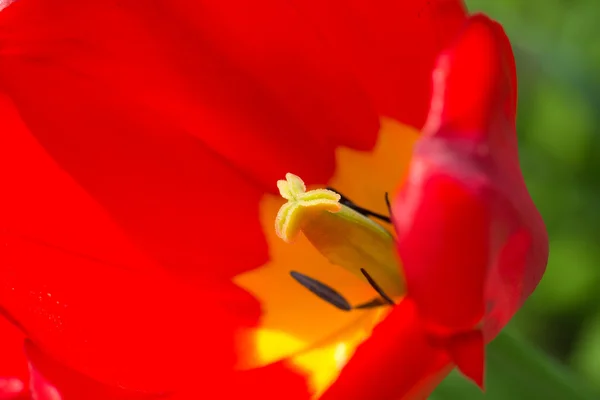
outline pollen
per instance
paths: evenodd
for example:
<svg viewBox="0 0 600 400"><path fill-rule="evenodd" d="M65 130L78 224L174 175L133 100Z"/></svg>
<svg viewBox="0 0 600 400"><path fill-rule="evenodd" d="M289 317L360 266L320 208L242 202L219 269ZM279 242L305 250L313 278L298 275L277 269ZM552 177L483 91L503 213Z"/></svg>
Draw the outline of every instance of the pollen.
<svg viewBox="0 0 600 400"><path fill-rule="evenodd" d="M288 173L285 180L278 180L277 186L282 197L287 200L278 211L275 221L275 231L282 240L288 243L292 242L301 232L308 240L332 265L346 269L374 289L378 297L367 305L394 304L393 298L404 295L404 281L396 254L394 237L387 229L371 218L390 219L369 211L355 204L334 190L326 189L307 190L305 183L296 175ZM321 298L339 309L346 311L355 308L364 308L368 305L351 307L343 296L326 284L304 274L300 271L290 271L291 277Z"/></svg>
<svg viewBox="0 0 600 400"><path fill-rule="evenodd" d="M277 184L280 194L287 202L280 208L275 221L275 229L278 236L284 241L289 243L299 234L305 222L317 214L324 212L328 212L335 213L340 211L342 207L340 203L341 196L337 193L327 189L317 189L307 191L304 183L300 177L287 172L285 180L279 180Z"/></svg>

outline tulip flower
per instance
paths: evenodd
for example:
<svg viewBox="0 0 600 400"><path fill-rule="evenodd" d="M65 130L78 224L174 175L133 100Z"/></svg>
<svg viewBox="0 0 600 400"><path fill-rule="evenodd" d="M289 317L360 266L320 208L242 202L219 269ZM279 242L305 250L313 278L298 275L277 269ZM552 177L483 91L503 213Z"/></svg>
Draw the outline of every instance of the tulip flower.
<svg viewBox="0 0 600 400"><path fill-rule="evenodd" d="M516 77L512 49L501 27L483 15L468 15L460 0L257 1L18 0L0 3L0 233L0 298L2 350L11 357L0 359L0 399L23 398L75 400L236 398L289 399L424 399L454 366L483 387L485 344L493 339L534 289L545 269L548 248L545 228L524 184L518 161L515 126Z"/></svg>

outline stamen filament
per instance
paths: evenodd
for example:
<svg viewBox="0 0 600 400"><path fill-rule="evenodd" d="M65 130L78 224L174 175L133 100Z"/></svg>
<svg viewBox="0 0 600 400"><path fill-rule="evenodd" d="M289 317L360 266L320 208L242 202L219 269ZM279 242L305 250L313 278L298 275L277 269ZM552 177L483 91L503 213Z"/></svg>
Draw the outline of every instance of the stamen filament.
<svg viewBox="0 0 600 400"><path fill-rule="evenodd" d="M369 283L373 288L387 303L391 305L395 305L394 301L387 295L375 281L367 272L364 268L359 269L365 277Z"/></svg>
<svg viewBox="0 0 600 400"><path fill-rule="evenodd" d="M340 203L344 205L365 216L371 216L378 219L391 224L391 218L382 214L377 213L364 208L357 205L348 198L338 191L328 186L327 189L336 193L340 195ZM388 209L390 209L389 205L389 201L387 198L387 192L386 195L386 204L388 205Z"/></svg>
<svg viewBox="0 0 600 400"><path fill-rule="evenodd" d="M387 192L385 192L384 199L385 197L385 201L388 211L390 220L393 219L393 215L391 207L391 203L389 197L389 193ZM391 221L390 222L391 224Z"/></svg>
<svg viewBox="0 0 600 400"><path fill-rule="evenodd" d="M389 305L388 302L383 299L379 297L365 303L363 303L354 307L354 309L368 309L380 307L385 305Z"/></svg>
<svg viewBox="0 0 600 400"><path fill-rule="evenodd" d="M282 197L287 200L280 208L275 219L275 230L278 236L286 242L291 243L300 233L333 265L342 267L370 285L384 299L384 303L374 300L357 307L365 308L394 303L390 296L402 296L405 292L404 281L397 256L394 236L381 224L369 217L378 218L386 222L391 223L390 217L376 213L354 204L351 200L337 192L329 189L319 189L307 190L306 185L298 176L288 173L285 180L278 180L277 186ZM341 310L348 311L354 308L342 295L327 285L293 270L290 275L299 283L319 297ZM390 203L386 193L386 203L389 209ZM370 273L366 272L365 268L369 269Z"/></svg>

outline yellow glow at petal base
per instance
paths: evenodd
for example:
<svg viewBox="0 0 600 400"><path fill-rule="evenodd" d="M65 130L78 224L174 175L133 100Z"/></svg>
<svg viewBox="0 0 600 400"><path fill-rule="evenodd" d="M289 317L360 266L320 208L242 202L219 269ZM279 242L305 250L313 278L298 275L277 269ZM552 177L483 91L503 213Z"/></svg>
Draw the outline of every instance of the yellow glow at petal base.
<svg viewBox="0 0 600 400"><path fill-rule="evenodd" d="M348 270L331 264L303 234L297 235L291 244L285 243L276 234L273 223L281 207L286 201L279 196L265 195L260 206L261 223L270 250L270 261L261 267L235 277L234 282L252 294L261 302L263 313L259 327L247 333L251 336L240 342L238 368L244 369L261 366L284 359L306 377L316 396L323 392L339 374L340 368L354 352L357 346L369 336L373 328L389 310L388 308L343 312L314 295L290 277L290 270L299 271L336 289L352 304L359 304L374 299L374 289ZM336 151L336 172L330 182L323 182L320 187L332 187L350 198L356 204L378 213L388 214L384 196L386 192L392 194L404 179L418 131L387 119L382 119L380 133L375 148L368 153L339 147ZM286 179L287 184L278 184L281 193L293 199L293 193L307 190L304 185L292 178L292 182ZM254 340L254 348L248 349L248 339Z"/></svg>
<svg viewBox="0 0 600 400"><path fill-rule="evenodd" d="M327 343L316 348L295 356L291 358L290 362L302 371L306 373L308 377L308 381L313 393L312 398L318 398L337 378L342 369L353 355L357 346L370 336L372 328L388 314L389 310L380 309L372 312L372 314L359 319L345 329L336 336L331 338Z"/></svg>
<svg viewBox="0 0 600 400"><path fill-rule="evenodd" d="M298 338L288 333L276 330L265 329L261 329L256 332L255 337L256 352L262 355L266 355L269 359L276 360L289 356L287 349L294 348L304 348L310 344L300 341Z"/></svg>
<svg viewBox="0 0 600 400"><path fill-rule="evenodd" d="M386 315L389 310L381 309L359 318L340 332L330 338L322 345L317 344L310 345L310 349L294 356L289 359L289 364L294 366L307 375L309 384L313 393L313 398L317 398L335 380L354 352L357 346L369 336L372 327ZM271 331L263 329L256 334L257 351L268 353L279 359L284 357L276 353L278 349L282 349L288 346L300 347L308 344L299 342L291 336L281 332Z"/></svg>

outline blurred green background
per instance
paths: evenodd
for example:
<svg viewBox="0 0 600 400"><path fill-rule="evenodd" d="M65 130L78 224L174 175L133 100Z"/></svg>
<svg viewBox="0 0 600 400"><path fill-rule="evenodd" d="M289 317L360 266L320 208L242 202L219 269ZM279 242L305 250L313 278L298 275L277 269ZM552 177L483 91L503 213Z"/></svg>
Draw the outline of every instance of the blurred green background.
<svg viewBox="0 0 600 400"><path fill-rule="evenodd" d="M502 337L490 346L488 365L488 399L563 399L578 398L575 393L600 400L600 179L598 175L600 171L600 0L465 0L471 11L482 11L502 23L513 45L517 61L519 84L519 103L518 126L521 162L529 189L546 222L550 237L550 259L547 271L538 289L511 323L507 331L512 337ZM458 398L473 399L483 397L453 375L435 393L434 399ZM513 337L520 337L540 350L539 354L523 347ZM533 381L540 377L554 381L555 385L537 385ZM531 366L539 358L546 366L542 368ZM545 358L557 361L548 363Z"/></svg>

